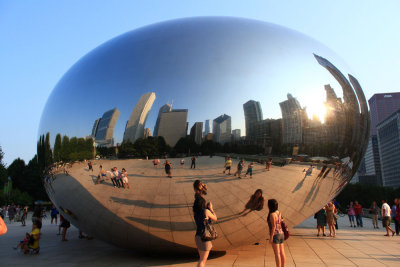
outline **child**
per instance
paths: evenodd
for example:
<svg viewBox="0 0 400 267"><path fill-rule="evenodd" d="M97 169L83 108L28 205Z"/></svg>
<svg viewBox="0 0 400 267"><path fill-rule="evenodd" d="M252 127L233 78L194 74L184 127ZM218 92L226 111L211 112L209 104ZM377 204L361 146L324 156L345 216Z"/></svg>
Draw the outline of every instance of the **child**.
<svg viewBox="0 0 400 267"><path fill-rule="evenodd" d="M250 178L252 178L252 172L254 164L254 162L251 162L248 166L247 173L246 171L245 177L247 177L247 174L250 174Z"/></svg>
<svg viewBox="0 0 400 267"><path fill-rule="evenodd" d="M26 245L27 247L30 237L29 233L26 233L26 238L25 236L24 240L22 240L14 247L12 248L15 249L22 248L22 246Z"/></svg>
<svg viewBox="0 0 400 267"><path fill-rule="evenodd" d="M183 157L180 161L181 168L185 167L184 166L185 161Z"/></svg>

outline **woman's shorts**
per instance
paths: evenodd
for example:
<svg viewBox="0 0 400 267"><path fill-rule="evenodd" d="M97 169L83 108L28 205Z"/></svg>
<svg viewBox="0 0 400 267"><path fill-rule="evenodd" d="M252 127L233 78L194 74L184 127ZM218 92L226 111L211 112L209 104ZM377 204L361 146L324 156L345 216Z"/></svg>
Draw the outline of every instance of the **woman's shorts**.
<svg viewBox="0 0 400 267"><path fill-rule="evenodd" d="M390 226L391 218L390 216L386 216L382 218L382 226L385 227Z"/></svg>
<svg viewBox="0 0 400 267"><path fill-rule="evenodd" d="M123 177L123 179L122 177L123 183L128 183L128 178L127 177Z"/></svg>
<svg viewBox="0 0 400 267"><path fill-rule="evenodd" d="M275 234L273 237L273 243L276 244L282 244L284 241L284 234Z"/></svg>
<svg viewBox="0 0 400 267"><path fill-rule="evenodd" d="M348 215L349 219L350 222L354 222L354 215Z"/></svg>
<svg viewBox="0 0 400 267"><path fill-rule="evenodd" d="M231 168L231 166L226 166L225 168L226 170L230 170Z"/></svg>
<svg viewBox="0 0 400 267"><path fill-rule="evenodd" d="M198 250L203 251L210 251L212 247L212 242L210 241L202 241L201 237L198 235L196 235L195 238L195 242L198 249Z"/></svg>

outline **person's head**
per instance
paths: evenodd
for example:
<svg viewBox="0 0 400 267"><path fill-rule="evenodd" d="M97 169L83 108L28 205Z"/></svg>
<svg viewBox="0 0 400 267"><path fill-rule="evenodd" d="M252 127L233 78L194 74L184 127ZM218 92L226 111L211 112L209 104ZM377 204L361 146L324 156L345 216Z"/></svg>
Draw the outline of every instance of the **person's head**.
<svg viewBox="0 0 400 267"><path fill-rule="evenodd" d="M102 169L102 165L100 165L99 168Z"/></svg>
<svg viewBox="0 0 400 267"><path fill-rule="evenodd" d="M29 233L26 233L26 239L29 239L30 237Z"/></svg>
<svg viewBox="0 0 400 267"><path fill-rule="evenodd" d="M276 199L269 199L268 202L269 213L272 213L278 210L278 203Z"/></svg>
<svg viewBox="0 0 400 267"><path fill-rule="evenodd" d="M351 201L350 202L350 206L353 206L354 203Z"/></svg>
<svg viewBox="0 0 400 267"><path fill-rule="evenodd" d="M125 168L122 168L122 172L126 172Z"/></svg>
<svg viewBox="0 0 400 267"><path fill-rule="evenodd" d="M39 220L35 220L33 223L32 229L39 228L37 229L41 229L42 225L42 224Z"/></svg>
<svg viewBox="0 0 400 267"><path fill-rule="evenodd" d="M257 189L254 194L255 197L258 198L262 197L263 192L262 189Z"/></svg>
<svg viewBox="0 0 400 267"><path fill-rule="evenodd" d="M394 204L397 205L398 203L398 199L396 197L394 200Z"/></svg>

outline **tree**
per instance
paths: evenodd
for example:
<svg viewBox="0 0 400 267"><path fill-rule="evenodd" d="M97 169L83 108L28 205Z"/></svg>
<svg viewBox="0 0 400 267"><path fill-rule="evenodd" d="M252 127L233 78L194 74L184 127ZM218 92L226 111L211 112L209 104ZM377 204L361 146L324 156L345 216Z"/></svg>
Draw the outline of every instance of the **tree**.
<svg viewBox="0 0 400 267"><path fill-rule="evenodd" d="M7 171L4 164L2 160L3 160L4 154L2 151L1 145L0 147L0 186L2 187L7 180Z"/></svg>
<svg viewBox="0 0 400 267"><path fill-rule="evenodd" d="M61 160L65 162L69 161L70 147L69 141L70 141L68 136L63 136L61 146Z"/></svg>
<svg viewBox="0 0 400 267"><path fill-rule="evenodd" d="M62 144L61 134L57 134L56 136L54 148L53 159L54 157L54 162L58 162L61 161L61 142Z"/></svg>

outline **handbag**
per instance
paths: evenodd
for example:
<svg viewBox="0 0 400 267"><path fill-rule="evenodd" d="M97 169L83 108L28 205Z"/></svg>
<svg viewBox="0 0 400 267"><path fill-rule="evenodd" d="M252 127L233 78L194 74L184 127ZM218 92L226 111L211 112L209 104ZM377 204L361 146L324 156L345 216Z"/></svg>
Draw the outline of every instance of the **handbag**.
<svg viewBox="0 0 400 267"><path fill-rule="evenodd" d="M210 241L215 240L218 236L218 235L214 227L210 221L205 218L203 222L204 226L204 230L201 236L202 241Z"/></svg>
<svg viewBox="0 0 400 267"><path fill-rule="evenodd" d="M287 240L290 236L289 228L288 227L283 220L281 223L281 227L284 234L284 240Z"/></svg>

